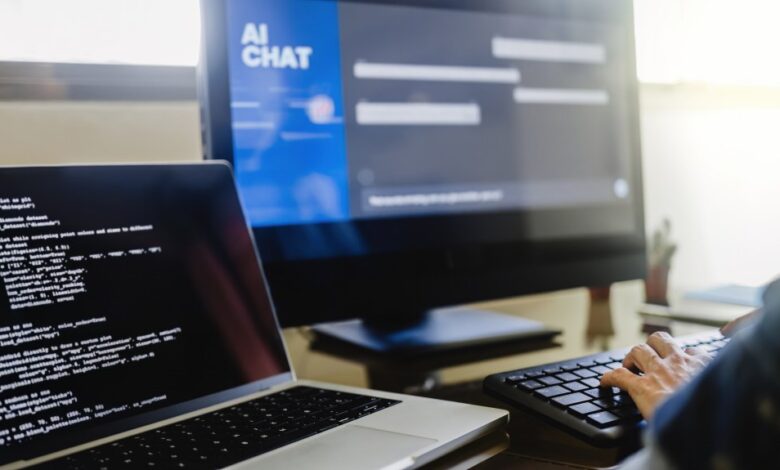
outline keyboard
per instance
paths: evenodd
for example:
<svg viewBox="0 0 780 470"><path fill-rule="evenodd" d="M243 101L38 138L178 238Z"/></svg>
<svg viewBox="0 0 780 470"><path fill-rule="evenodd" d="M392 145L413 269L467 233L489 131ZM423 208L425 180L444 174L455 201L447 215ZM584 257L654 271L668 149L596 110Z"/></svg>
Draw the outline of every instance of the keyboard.
<svg viewBox="0 0 780 470"><path fill-rule="evenodd" d="M78 469L153 468L221 468L281 447L371 414L399 403L398 401L302 386L299 386L110 443L48 462L36 468Z"/></svg>
<svg viewBox="0 0 780 470"><path fill-rule="evenodd" d="M635 437L644 422L636 406L626 392L616 388L600 388L600 378L606 372L621 367L623 359L631 348L627 348L559 362L491 375L484 380L483 387L487 393L512 405L532 411L553 424L597 446L614 446L628 438ZM716 353L729 341L718 333L678 338L678 342L683 348L696 346L710 353Z"/></svg>

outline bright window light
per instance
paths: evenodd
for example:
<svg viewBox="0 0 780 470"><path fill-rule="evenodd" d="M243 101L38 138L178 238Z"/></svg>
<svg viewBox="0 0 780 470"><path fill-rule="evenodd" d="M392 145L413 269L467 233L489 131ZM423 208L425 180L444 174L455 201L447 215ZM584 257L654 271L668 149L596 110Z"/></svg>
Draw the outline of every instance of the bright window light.
<svg viewBox="0 0 780 470"><path fill-rule="evenodd" d="M0 60L15 61L164 65L194 66L198 61L200 20L198 0L1 0L0 5Z"/></svg>
<svg viewBox="0 0 780 470"><path fill-rule="evenodd" d="M0 0L0 61L23 61L85 63L106 63L192 66L196 64L199 50L199 8L197 0ZM780 60L775 60L776 45L780 43L780 29L776 24L780 14L780 0L635 0L639 81L654 83L694 82L712 84L749 85L780 85Z"/></svg>
<svg viewBox="0 0 780 470"><path fill-rule="evenodd" d="M780 42L780 29L777 25L780 14L780 1L770 0L635 0L637 45L638 74L641 81L666 83L689 82L709 84L775 86L780 85L780 62L777 58L777 46Z"/></svg>

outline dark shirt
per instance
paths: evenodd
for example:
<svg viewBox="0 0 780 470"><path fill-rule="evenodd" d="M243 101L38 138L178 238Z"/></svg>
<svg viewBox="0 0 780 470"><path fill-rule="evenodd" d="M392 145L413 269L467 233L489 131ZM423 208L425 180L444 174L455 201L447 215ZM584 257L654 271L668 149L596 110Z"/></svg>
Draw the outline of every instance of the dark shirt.
<svg viewBox="0 0 780 470"><path fill-rule="evenodd" d="M780 450L780 281L776 281L765 291L763 313L757 322L736 334L732 340L703 372L663 404L655 414L651 429L654 438L668 462L678 468L703 469L745 469L780 468L778 457Z"/></svg>

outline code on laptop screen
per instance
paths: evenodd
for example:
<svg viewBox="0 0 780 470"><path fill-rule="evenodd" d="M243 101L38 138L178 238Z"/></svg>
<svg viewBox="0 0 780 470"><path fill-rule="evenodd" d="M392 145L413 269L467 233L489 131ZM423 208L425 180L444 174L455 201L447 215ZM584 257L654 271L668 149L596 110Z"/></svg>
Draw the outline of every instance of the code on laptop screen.
<svg viewBox="0 0 780 470"><path fill-rule="evenodd" d="M69 442L75 435L85 440L193 409L226 393L290 371L258 263L228 168L218 164L0 169L0 450L0 464Z"/></svg>

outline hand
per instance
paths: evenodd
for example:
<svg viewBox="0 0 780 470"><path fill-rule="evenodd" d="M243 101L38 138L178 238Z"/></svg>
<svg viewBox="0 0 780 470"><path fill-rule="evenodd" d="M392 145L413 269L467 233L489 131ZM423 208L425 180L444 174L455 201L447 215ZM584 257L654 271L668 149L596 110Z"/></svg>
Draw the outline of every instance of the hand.
<svg viewBox="0 0 780 470"><path fill-rule="evenodd" d="M688 348L684 352L668 333L658 332L650 336L646 344L641 344L632 348L623 361L623 366L605 374L601 380L601 387L617 387L628 392L645 419L650 419L660 403L686 383L711 361L712 356L698 348Z"/></svg>

